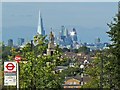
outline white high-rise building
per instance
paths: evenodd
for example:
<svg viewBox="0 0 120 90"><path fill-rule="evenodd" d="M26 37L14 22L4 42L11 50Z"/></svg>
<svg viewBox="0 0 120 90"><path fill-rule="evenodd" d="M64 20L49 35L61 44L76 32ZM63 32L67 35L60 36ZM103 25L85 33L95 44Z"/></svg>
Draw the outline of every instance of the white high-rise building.
<svg viewBox="0 0 120 90"><path fill-rule="evenodd" d="M43 26L43 22L40 10L39 11L39 15L38 26L37 33L44 36L45 35L45 31Z"/></svg>
<svg viewBox="0 0 120 90"><path fill-rule="evenodd" d="M77 42L77 33L75 28L73 28L73 29L70 33L71 39L72 37L73 42Z"/></svg>

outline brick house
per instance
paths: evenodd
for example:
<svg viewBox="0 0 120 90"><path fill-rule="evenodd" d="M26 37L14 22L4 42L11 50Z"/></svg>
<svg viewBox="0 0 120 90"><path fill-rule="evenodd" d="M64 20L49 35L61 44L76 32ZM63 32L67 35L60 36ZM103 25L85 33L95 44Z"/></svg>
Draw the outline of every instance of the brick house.
<svg viewBox="0 0 120 90"><path fill-rule="evenodd" d="M81 78L78 74L77 76L71 77L66 77L63 85L63 88L81 88ZM86 84L90 79L90 77L88 76L84 76L83 79L84 84Z"/></svg>
<svg viewBox="0 0 120 90"><path fill-rule="evenodd" d="M64 88L80 88L81 87L80 82L81 81L75 78L71 77L72 78L67 78L64 84Z"/></svg>

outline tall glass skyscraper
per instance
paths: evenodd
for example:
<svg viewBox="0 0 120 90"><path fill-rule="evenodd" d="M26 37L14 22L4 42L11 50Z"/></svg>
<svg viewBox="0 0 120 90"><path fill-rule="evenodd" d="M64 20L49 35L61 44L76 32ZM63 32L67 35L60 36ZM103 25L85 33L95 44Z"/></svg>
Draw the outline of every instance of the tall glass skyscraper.
<svg viewBox="0 0 120 90"><path fill-rule="evenodd" d="M70 32L71 37L73 41L73 42L77 42L77 33L75 28L73 28L72 32Z"/></svg>
<svg viewBox="0 0 120 90"><path fill-rule="evenodd" d="M18 38L18 46L19 46L23 45L24 41L24 38Z"/></svg>
<svg viewBox="0 0 120 90"><path fill-rule="evenodd" d="M62 25L61 30L59 34L59 45L65 47L73 47L73 44L75 44L74 47L77 43L77 33L74 27L71 33L70 31L70 34L69 34L67 29L63 26Z"/></svg>
<svg viewBox="0 0 120 90"><path fill-rule="evenodd" d="M39 10L39 15L38 26L37 33L44 36L45 35L45 31L43 26L43 22L42 17L40 12Z"/></svg>

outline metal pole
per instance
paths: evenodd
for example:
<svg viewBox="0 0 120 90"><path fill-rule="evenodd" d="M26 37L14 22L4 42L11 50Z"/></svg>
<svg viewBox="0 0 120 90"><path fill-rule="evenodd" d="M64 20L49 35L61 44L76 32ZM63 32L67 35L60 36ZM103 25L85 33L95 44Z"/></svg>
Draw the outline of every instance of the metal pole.
<svg viewBox="0 0 120 90"><path fill-rule="evenodd" d="M19 63L17 61L17 90L19 90Z"/></svg>
<svg viewBox="0 0 120 90"><path fill-rule="evenodd" d="M81 70L81 85L82 87L84 83L83 82L83 67Z"/></svg>
<svg viewBox="0 0 120 90"><path fill-rule="evenodd" d="M4 89L4 69L3 71L4 67L3 59L1 59L2 61L1 65L2 63L2 71L1 69L2 73L2 77L1 75L2 79L1 77L2 84L1 89Z"/></svg>

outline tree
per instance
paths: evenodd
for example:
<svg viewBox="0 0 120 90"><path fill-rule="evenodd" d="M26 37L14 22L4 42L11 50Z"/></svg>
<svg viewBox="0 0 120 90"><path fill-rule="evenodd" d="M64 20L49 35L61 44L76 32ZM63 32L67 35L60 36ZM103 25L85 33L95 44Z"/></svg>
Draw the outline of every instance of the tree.
<svg viewBox="0 0 120 90"><path fill-rule="evenodd" d="M58 74L54 73L54 70L57 65L61 65L64 61L64 60L65 59L61 58L61 54L60 50L58 46L55 49L55 53L51 56L45 54L45 52L47 48L48 40L45 39L46 37L47 36L37 35L35 36L33 41L31 41L31 43L26 44L25 47L19 49L19 51L13 50L11 50L11 56L9 56L9 58L11 61L13 57L14 59L14 56L19 54L22 58L20 65L19 63L20 67L20 88L29 88L33 89L40 88L62 88L61 78ZM26 61L28 63L23 63ZM33 43L34 40L34 45Z"/></svg>
<svg viewBox="0 0 120 90"><path fill-rule="evenodd" d="M2 45L2 58L4 61L8 61L8 55L12 54L10 52L10 51L12 47L6 46L3 44Z"/></svg>
<svg viewBox="0 0 120 90"><path fill-rule="evenodd" d="M90 76L91 79L90 80L87 84L82 87L85 88L100 88L100 78L101 66L100 68L101 63L99 62L101 62L100 53L97 53L96 56L96 58L90 62L89 66L85 69L85 73Z"/></svg>
<svg viewBox="0 0 120 90"><path fill-rule="evenodd" d="M112 45L111 43L109 51L113 58L114 59L109 62L112 64L110 64L112 67L113 71L111 71L115 74L112 74L113 81L112 84L112 86L113 84L115 89L120 89L120 77L119 79L120 73L120 11L117 16L114 18L113 17L114 22L112 22L109 24L108 25L110 29L110 30L111 31L107 32L109 36L110 38L111 36Z"/></svg>
<svg viewBox="0 0 120 90"><path fill-rule="evenodd" d="M117 89L119 90L120 88L120 77L119 79L120 73L120 11L117 16L114 18L113 19L114 21L109 24L108 25L110 29L111 30L107 32L109 36L110 37L111 37L112 44L110 45L108 50L103 50L101 53L102 56L98 56L96 57L100 59L94 60L92 60L96 62L92 62L92 65L94 66L93 68L89 68L87 72L88 74L94 78L95 76L95 79L92 79L89 83L84 86L85 87L91 87L95 85L95 83L97 83L98 85L97 87L96 85L97 89L99 87L99 83L101 81L100 77L101 79L100 73L102 72L103 73L102 80L102 87L104 88ZM100 66L99 64L102 59L103 61L103 67L102 71L100 71ZM96 63L97 61L97 65ZM98 81L96 82L94 81Z"/></svg>
<svg viewBox="0 0 120 90"><path fill-rule="evenodd" d="M87 46L83 46L79 48L78 51L78 52L82 52L87 54L88 52L89 54L89 48L85 47Z"/></svg>
<svg viewBox="0 0 120 90"><path fill-rule="evenodd" d="M111 57L110 54L109 54L107 49L105 50L104 50L97 52L95 56L96 58L91 61L88 67L87 67L85 72L89 75L91 79L90 80L85 86L84 84L84 88L106 88L110 89L111 87L111 79L112 81L110 74L111 76L111 72L107 69L111 69L110 68L112 69L111 70L113 69L111 67L110 64Z"/></svg>

